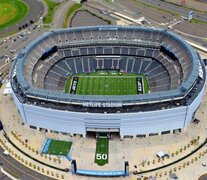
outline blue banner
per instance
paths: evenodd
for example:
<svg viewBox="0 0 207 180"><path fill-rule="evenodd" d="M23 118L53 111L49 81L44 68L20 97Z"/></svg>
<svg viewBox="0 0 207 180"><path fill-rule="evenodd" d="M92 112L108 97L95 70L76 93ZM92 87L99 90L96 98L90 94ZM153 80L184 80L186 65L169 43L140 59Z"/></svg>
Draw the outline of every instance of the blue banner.
<svg viewBox="0 0 207 180"><path fill-rule="evenodd" d="M115 176L113 177L120 176L125 176L125 172L123 171L100 171L90 170L86 170L78 169L76 172L76 174L84 175L93 176Z"/></svg>

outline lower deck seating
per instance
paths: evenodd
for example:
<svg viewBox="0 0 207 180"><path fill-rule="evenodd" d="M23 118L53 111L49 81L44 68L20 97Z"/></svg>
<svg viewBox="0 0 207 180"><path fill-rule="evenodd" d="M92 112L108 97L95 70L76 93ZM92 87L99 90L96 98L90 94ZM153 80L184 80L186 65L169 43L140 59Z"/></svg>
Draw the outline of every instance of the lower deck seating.
<svg viewBox="0 0 207 180"><path fill-rule="evenodd" d="M49 69L45 76L43 84L44 88L54 90L63 90L66 81L68 76L73 74L80 73L85 73L94 71L98 69L101 70L112 70L117 69L123 72L142 74L146 75L149 82L150 88L152 91L169 90L171 87L171 79L167 70L159 61L150 58L146 58L140 57L141 58L132 57L110 58L98 58L91 56L93 57L85 57L81 58L81 57L72 58L64 60L58 62Z"/></svg>

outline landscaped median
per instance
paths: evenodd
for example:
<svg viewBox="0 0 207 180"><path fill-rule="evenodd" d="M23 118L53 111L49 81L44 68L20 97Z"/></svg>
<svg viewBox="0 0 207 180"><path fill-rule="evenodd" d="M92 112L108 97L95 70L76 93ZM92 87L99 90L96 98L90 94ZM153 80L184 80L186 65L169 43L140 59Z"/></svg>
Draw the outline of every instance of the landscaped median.
<svg viewBox="0 0 207 180"><path fill-rule="evenodd" d="M82 5L77 3L75 4L68 9L70 10L68 10L66 15L65 18L63 26L63 28L67 28L68 26L68 22L70 17L78 10L82 7Z"/></svg>
<svg viewBox="0 0 207 180"><path fill-rule="evenodd" d="M48 7L48 11L47 15L43 18L43 22L44 24L48 24L52 22L55 11L60 4L61 3L56 3L55 1L49 0L44 0Z"/></svg>

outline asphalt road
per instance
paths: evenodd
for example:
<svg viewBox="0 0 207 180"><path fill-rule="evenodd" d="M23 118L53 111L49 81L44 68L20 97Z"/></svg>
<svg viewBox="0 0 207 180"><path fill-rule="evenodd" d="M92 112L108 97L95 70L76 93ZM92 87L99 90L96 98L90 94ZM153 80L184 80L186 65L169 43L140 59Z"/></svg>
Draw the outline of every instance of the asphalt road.
<svg viewBox="0 0 207 180"><path fill-rule="evenodd" d="M21 21L16 24L12 25L5 29L1 29L0 32L0 37L4 36L4 35L14 31L18 30L19 26L21 26L25 24L26 23L30 24L30 20L36 21L43 15L44 11L44 6L42 2L38 0L24 0L25 3L27 3L30 9L28 15Z"/></svg>
<svg viewBox="0 0 207 180"><path fill-rule="evenodd" d="M9 180L11 179L4 174L0 172L0 180Z"/></svg>
<svg viewBox="0 0 207 180"><path fill-rule="evenodd" d="M158 0L138 0L145 3L148 3L161 8L164 9L177 13L183 16L188 17L188 15L190 11L190 10L184 8L180 6L178 6L171 4ZM194 13L193 19L194 17L195 19L207 22L207 14L203 14L195 11L193 11Z"/></svg>
<svg viewBox="0 0 207 180"><path fill-rule="evenodd" d="M2 164L1 166L6 169L8 169L19 177L19 179L24 180L52 180L52 178L50 178L30 169L26 167L14 159L9 155L7 156L3 154L4 150L0 147L0 161ZM1 174L0 176L1 178Z"/></svg>
<svg viewBox="0 0 207 180"><path fill-rule="evenodd" d="M149 8L145 6L138 2L131 0L125 1L127 0L114 0L114 1L113 5L116 6L116 10L118 7L118 9L123 11L123 14L128 15L136 19L143 16L150 20L154 22L161 23L166 23L173 20L175 17L170 14L165 15L167 14L166 13L158 10L159 9L155 9ZM166 18L167 17L169 18Z"/></svg>
<svg viewBox="0 0 207 180"><path fill-rule="evenodd" d="M64 24L65 17L69 8L74 4L76 3L73 1L67 1L63 3L57 8L57 10L55 12L53 19L53 20L51 28L57 29L55 28L62 28L63 26L63 22Z"/></svg>
<svg viewBox="0 0 207 180"><path fill-rule="evenodd" d="M136 1L129 0L131 1L121 0L114 0L114 1L113 5L111 2L109 9L114 9L120 12L123 11L123 13L127 13L126 12L132 17L134 16L131 16L137 12L141 12L141 16L143 16L150 20L150 21L154 22L160 23L158 24L166 23L166 21L169 21L175 18L176 17L172 17L170 14L163 12L159 11L155 9L152 12L152 9L150 8L145 7L140 4L135 2ZM200 27L202 25L197 24L197 26L195 23L195 27L188 28L187 34L193 35L196 34L203 37L206 37L206 32L204 28ZM181 35L185 38L192 41L197 43L203 46L207 47L207 43L204 40L181 34L179 35ZM174 27L174 29L178 29L175 27L179 26L179 31L186 32L186 27L187 25L183 23L181 23ZM194 32L194 28L195 28L198 27L200 28L195 32L197 33ZM107 5L104 1L100 1L103 5ZM161 1L155 0L152 1L156 1L160 2ZM170 18L163 18L164 16ZM158 25L155 23L155 27ZM141 1L143 0L139 0Z"/></svg>
<svg viewBox="0 0 207 180"><path fill-rule="evenodd" d="M48 29L41 29L37 28L34 30L27 30L31 32L32 33L28 35L24 35L24 38L17 38L18 35L16 35L12 36L12 38L3 43L0 47L0 58L3 55L7 55L11 58L18 52L23 48L28 45L31 41L35 40L38 36L42 35ZM0 67L2 67L5 63L1 58L0 61ZM16 49L16 53L10 53L11 48L12 49Z"/></svg>

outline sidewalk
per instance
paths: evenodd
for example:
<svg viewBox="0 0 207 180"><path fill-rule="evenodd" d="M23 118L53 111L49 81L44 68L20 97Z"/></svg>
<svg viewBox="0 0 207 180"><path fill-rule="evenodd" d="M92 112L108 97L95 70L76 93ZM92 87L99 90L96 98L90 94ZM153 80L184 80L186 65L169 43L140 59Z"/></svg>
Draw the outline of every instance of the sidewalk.
<svg viewBox="0 0 207 180"><path fill-rule="evenodd" d="M52 178L59 179L70 179L72 180L73 178L71 174L72 173L68 173L56 170L43 165L42 164L35 161L29 158L16 149L15 147L10 144L4 136L3 133L3 131L1 131L0 134L0 138L2 141L0 145L1 145L3 149L7 150L11 156L19 162L23 164L27 167L33 170L50 177Z"/></svg>

